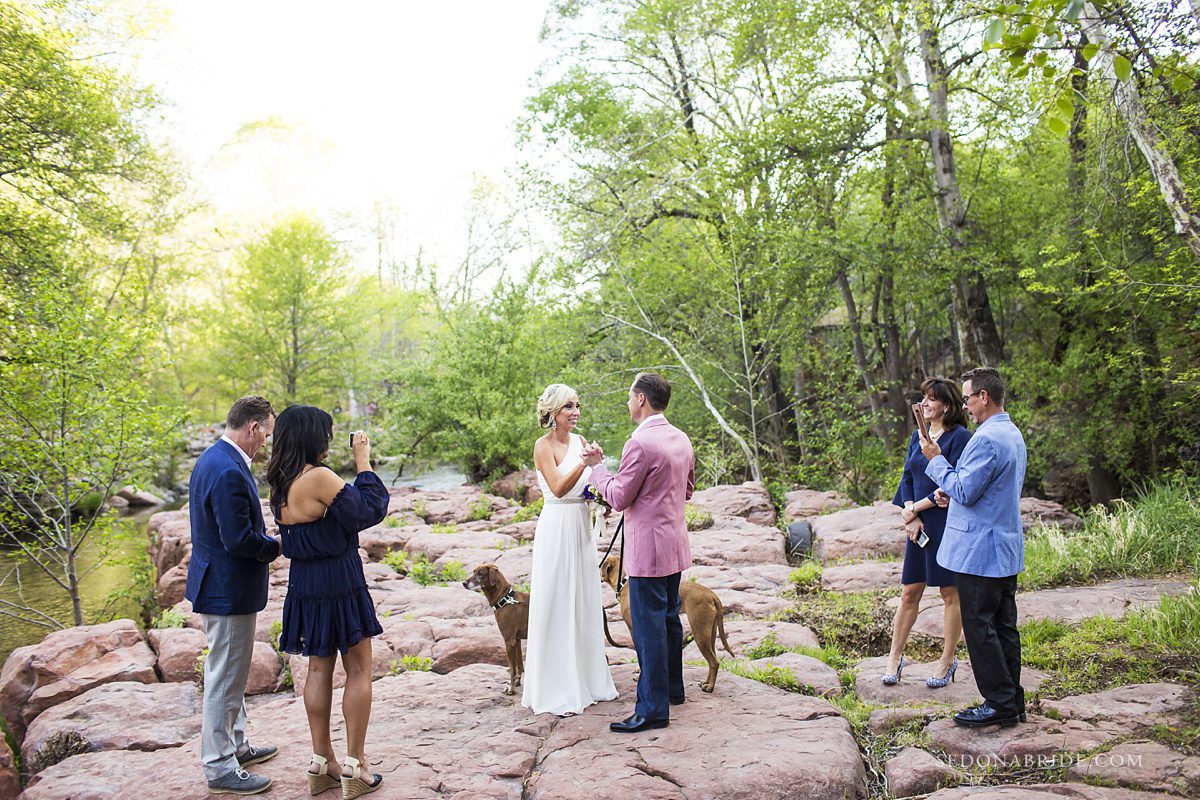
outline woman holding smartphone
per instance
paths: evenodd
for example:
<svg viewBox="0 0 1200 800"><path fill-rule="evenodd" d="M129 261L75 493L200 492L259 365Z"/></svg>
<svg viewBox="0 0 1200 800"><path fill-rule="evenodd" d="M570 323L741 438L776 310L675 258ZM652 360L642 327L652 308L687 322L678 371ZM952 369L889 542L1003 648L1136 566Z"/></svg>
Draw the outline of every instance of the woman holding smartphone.
<svg viewBox="0 0 1200 800"><path fill-rule="evenodd" d="M323 464L333 435L333 419L327 412L311 406L293 405L284 410L276 419L272 452L267 471L271 506L281 534L283 555L290 559L290 571L283 612L279 650L308 656L308 672L303 694L314 754L307 774L312 796L339 786L347 800L379 789L383 776L368 773L364 747L372 700L372 637L383 633L368 590L358 552L360 531L382 522L388 512L389 493L370 465L370 441L364 432L353 433L350 439L358 477L349 484ZM340 767L330 737L333 671L339 653L347 676L342 701L346 735L346 755Z"/></svg>
<svg viewBox="0 0 1200 800"><path fill-rule="evenodd" d="M927 687L942 688L953 680L958 664L955 655L962 627L955 573L937 564L937 552L942 540L947 514L946 508L939 506L935 496L937 485L924 473L928 462L921 450L920 429L912 433L901 479L893 501L900 508L908 536L902 572L903 593L894 619L892 641L887 670L881 679L884 684L893 685L899 682L906 664L903 652L919 611L920 600L927 585L939 587L944 605L944 643L943 652L934 675L926 680ZM962 395L957 383L942 377L932 377L923 382L920 388L923 398L920 407L931 438L939 444L946 459L954 467L971 434L967 431Z"/></svg>

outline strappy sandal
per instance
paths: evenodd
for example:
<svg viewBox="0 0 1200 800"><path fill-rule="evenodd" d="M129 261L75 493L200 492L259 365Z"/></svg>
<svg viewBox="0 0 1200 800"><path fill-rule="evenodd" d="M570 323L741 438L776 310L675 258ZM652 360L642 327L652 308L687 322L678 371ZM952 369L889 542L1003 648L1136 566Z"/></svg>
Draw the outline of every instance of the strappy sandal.
<svg viewBox="0 0 1200 800"><path fill-rule="evenodd" d="M315 796L340 785L341 779L329 775L327 759L317 754L312 754L312 763L319 765L318 773L307 772L311 795Z"/></svg>
<svg viewBox="0 0 1200 800"><path fill-rule="evenodd" d="M351 768L348 776L344 770L341 779L343 794L343 800L352 800L360 796L377 790L381 785L384 776L377 774L368 774L374 781L368 782L362 776L361 763L355 758L348 756L344 759L344 764Z"/></svg>

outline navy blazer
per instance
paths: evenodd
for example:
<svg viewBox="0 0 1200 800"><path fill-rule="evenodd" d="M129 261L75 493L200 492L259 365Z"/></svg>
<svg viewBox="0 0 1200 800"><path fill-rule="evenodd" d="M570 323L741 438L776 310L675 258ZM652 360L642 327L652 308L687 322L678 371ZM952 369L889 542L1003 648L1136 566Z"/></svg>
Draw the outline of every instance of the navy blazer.
<svg viewBox="0 0 1200 800"><path fill-rule="evenodd" d="M265 524L256 483L240 452L226 441L220 440L204 452L197 461L189 481L189 506L192 546L185 595L197 614L236 615L254 613L266 607L268 588L268 563L279 556L279 543L265 534Z"/></svg>

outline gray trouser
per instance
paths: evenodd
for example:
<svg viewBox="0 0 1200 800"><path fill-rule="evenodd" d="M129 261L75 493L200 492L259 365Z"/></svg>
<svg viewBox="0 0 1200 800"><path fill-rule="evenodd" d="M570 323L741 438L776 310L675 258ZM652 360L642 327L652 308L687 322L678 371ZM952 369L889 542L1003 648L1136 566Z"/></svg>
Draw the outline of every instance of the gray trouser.
<svg viewBox="0 0 1200 800"><path fill-rule="evenodd" d="M206 780L215 780L238 768L237 754L246 749L245 728L247 718L244 697L253 651L256 613L239 615L202 615L209 651L205 662L201 754L201 759Z"/></svg>

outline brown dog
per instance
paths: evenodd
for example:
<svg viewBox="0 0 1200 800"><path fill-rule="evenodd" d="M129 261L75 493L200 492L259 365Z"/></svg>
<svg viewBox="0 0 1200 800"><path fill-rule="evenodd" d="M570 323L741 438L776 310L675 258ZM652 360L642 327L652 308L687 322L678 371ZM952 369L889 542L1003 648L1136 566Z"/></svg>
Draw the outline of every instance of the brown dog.
<svg viewBox="0 0 1200 800"><path fill-rule="evenodd" d="M524 670L521 640L528 638L529 593L516 591L495 564L485 564L477 567L463 585L467 589L481 591L494 610L495 618L505 644L509 668L510 680L504 694L512 695L522 681Z"/></svg>
<svg viewBox="0 0 1200 800"><path fill-rule="evenodd" d="M724 607L718 596L710 589L695 581L682 580L679 587L680 611L688 617L690 629L698 648L708 663L709 669L707 679L699 685L704 692L714 691L719 665L719 661L716 654L715 641L718 634L725 649L732 657L736 657L727 639L723 623ZM623 618L632 635L632 630L628 594L624 589L618 556L609 555L601 566L601 579L612 587L618 598Z"/></svg>

